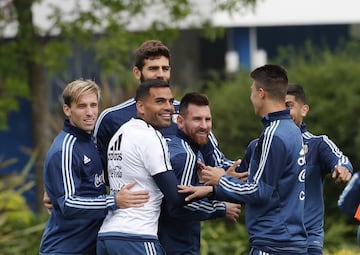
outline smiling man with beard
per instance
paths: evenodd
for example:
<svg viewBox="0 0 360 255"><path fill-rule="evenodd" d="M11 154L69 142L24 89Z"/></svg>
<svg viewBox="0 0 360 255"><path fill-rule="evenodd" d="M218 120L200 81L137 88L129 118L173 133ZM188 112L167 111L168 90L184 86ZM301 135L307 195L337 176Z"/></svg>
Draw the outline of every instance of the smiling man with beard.
<svg viewBox="0 0 360 255"><path fill-rule="evenodd" d="M176 135L168 136L168 143L171 163L178 180L181 185L202 185L201 176L201 167L204 160L200 151L208 142L208 137L212 128L212 118L208 98L204 95L197 92L191 92L184 95L180 102L179 113L177 120L178 129ZM204 220L212 219L224 216L235 222L238 217L240 212L240 205L213 200L205 198L191 203L170 213L165 209L168 202L165 197L159 221L159 239L167 254L176 255L184 254L191 255L200 255L200 222Z"/></svg>

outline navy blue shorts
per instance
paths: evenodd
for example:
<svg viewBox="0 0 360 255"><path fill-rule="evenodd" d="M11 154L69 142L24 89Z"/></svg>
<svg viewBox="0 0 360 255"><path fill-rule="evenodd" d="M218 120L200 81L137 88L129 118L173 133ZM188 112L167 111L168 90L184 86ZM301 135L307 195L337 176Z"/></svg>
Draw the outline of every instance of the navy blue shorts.
<svg viewBox="0 0 360 255"><path fill-rule="evenodd" d="M97 240L97 255L164 255L166 254L161 245L159 241L155 239L154 240L138 241L133 241L117 239L107 239L103 240Z"/></svg>

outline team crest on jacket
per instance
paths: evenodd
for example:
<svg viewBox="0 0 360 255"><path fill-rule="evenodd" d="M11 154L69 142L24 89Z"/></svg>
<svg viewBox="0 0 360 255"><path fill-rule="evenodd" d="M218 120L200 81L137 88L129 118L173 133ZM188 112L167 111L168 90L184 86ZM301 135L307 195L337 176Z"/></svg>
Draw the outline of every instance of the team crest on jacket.
<svg viewBox="0 0 360 255"><path fill-rule="evenodd" d="M305 154L307 154L309 150L308 145L306 144L304 144L304 150Z"/></svg>
<svg viewBox="0 0 360 255"><path fill-rule="evenodd" d="M94 183L95 187L99 187L104 184L105 184L105 180L104 171L102 171L102 173L100 175L96 174L94 179Z"/></svg>

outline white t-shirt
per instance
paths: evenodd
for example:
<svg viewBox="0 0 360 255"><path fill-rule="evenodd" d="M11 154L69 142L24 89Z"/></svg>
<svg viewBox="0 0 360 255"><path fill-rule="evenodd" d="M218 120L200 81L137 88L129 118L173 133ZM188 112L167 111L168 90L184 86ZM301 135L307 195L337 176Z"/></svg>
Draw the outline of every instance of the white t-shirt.
<svg viewBox="0 0 360 255"><path fill-rule="evenodd" d="M172 169L167 144L162 134L144 121L140 119L131 119L120 128L114 135L110 141L107 152L108 158L108 173L111 193L117 192L124 185L134 181L138 182L131 191L142 190L149 191L150 199L143 207L137 208L118 209L113 211L109 211L98 233L117 232L141 235L152 235L157 236L158 222L163 195L154 180L152 176Z"/></svg>

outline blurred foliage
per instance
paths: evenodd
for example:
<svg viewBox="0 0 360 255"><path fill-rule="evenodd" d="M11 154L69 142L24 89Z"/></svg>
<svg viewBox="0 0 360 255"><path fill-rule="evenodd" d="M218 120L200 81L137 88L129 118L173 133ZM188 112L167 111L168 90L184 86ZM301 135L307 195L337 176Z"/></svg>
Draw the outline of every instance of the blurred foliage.
<svg viewBox="0 0 360 255"><path fill-rule="evenodd" d="M17 0L3 0L0 8L0 130L7 128L6 122L8 112L19 109L17 97L30 97L32 91L37 91L36 87L48 86L37 82L31 84L39 74L34 71L34 64L39 64L43 70L37 69L36 71L46 73L50 76L56 74L62 81L69 81L83 76L82 66L86 65L86 61L81 57L86 51L93 54L96 60L95 64L101 66L101 79L98 83L110 83L123 88L126 92L133 87L134 79L130 70L133 65L132 53L143 41L155 38L163 41L168 46L178 35L179 27L183 27L185 23L191 28L195 27L200 29L204 37L213 40L224 35L224 28L214 28L210 18L203 12L203 7L186 0L150 0L128 1L90 0L85 4L81 1L73 1L76 8L62 8L50 1L36 0L21 1ZM212 13L218 10L232 14L246 8L252 8L257 0L213 0L211 6L206 7ZM49 11L46 18L48 23L46 28L41 28L29 23L34 15L31 11L36 4L44 4ZM14 38L5 38L5 32L10 27L14 29L18 27L22 34L18 33ZM75 66L69 67L70 58L75 59ZM70 67L76 75L69 75ZM38 103L35 99L34 106ZM157 15L160 11L162 15Z"/></svg>
<svg viewBox="0 0 360 255"><path fill-rule="evenodd" d="M4 167L14 162L14 160L9 160L0 162L0 255L11 255L38 254L39 241L45 225L45 219L34 214L28 206L23 195L23 193L33 187L34 182L28 179L30 169L32 167L35 155L34 155L20 173L2 174L1 171Z"/></svg>
<svg viewBox="0 0 360 255"><path fill-rule="evenodd" d="M27 85L24 81L24 71L19 66L15 65L8 65L12 62L16 63L21 61L19 54L17 52L17 44L13 42L9 42L0 46L0 131L7 128L6 122L7 120L7 116L9 112L18 110L18 97L27 97L29 92ZM13 73L17 75L7 77L9 73ZM1 57L1 56L5 56L7 57Z"/></svg>
<svg viewBox="0 0 360 255"><path fill-rule="evenodd" d="M207 255L226 254L239 255L248 254L248 236L247 232L243 218L243 211L242 213L242 217L240 217L239 221L235 223L225 219L210 220L202 222L201 243L201 255Z"/></svg>
<svg viewBox="0 0 360 255"><path fill-rule="evenodd" d="M349 249L343 248L345 249L342 249L330 254L331 253L324 253L324 255L357 255L359 254L359 250L354 250L354 251Z"/></svg>
<svg viewBox="0 0 360 255"><path fill-rule="evenodd" d="M219 143L220 148L228 158L233 159L241 158L243 155L249 142L253 139L258 137L262 129L262 125L259 117L255 116L253 108L250 99L250 90L251 80L248 72L243 71L225 79L218 77L213 77L213 79L207 82L207 88L206 93L209 97L213 120L213 129Z"/></svg>

